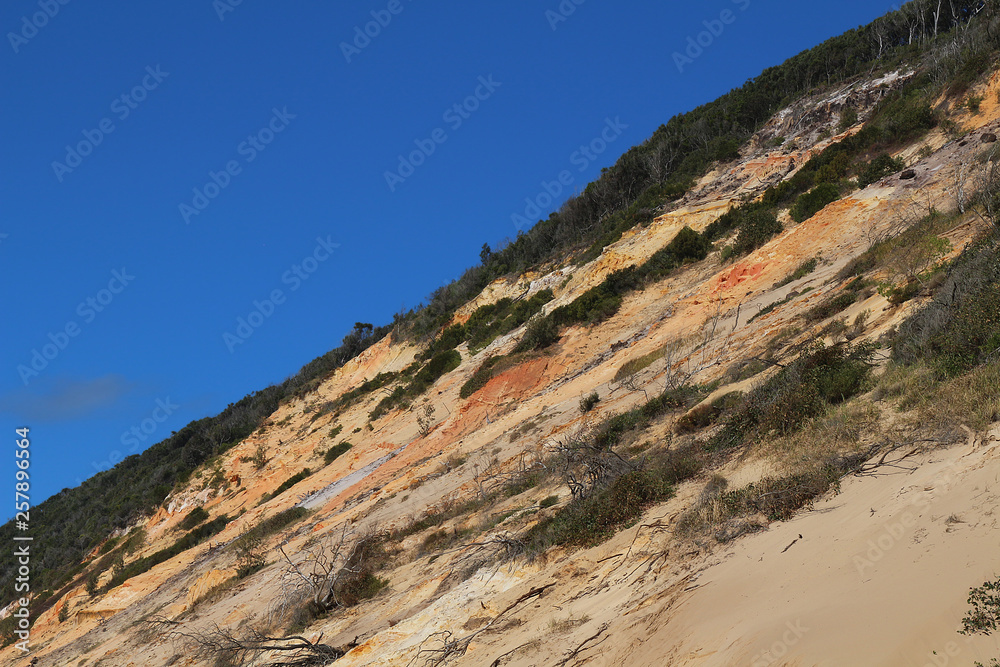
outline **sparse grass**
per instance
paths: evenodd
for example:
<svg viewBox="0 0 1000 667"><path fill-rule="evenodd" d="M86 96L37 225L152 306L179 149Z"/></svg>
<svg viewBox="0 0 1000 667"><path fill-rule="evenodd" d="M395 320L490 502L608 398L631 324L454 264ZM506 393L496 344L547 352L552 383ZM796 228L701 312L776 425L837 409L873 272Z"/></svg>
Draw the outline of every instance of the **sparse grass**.
<svg viewBox="0 0 1000 667"><path fill-rule="evenodd" d="M726 542L742 534L759 530L762 526L760 521L784 521L790 519L794 513L831 489L838 493L840 477L861 463L862 459L857 456L833 457L812 466L801 466L797 472L778 477L767 477L736 490L727 490L726 485L710 484L697 504L683 513L677 520L677 533L690 538L712 533L719 542Z"/></svg>
<svg viewBox="0 0 1000 667"><path fill-rule="evenodd" d="M287 479L277 488L272 492L261 497L260 505L280 495L291 488L298 483L310 476L313 472L308 468L306 468Z"/></svg>
<svg viewBox="0 0 1000 667"><path fill-rule="evenodd" d="M1000 360L976 368L965 374L947 381L939 385L936 392L926 394L916 406L916 420L918 425L957 439L965 436L961 424L978 431L995 421L1000 420Z"/></svg>
<svg viewBox="0 0 1000 667"><path fill-rule="evenodd" d="M672 347L676 347L676 343L669 343L649 353L625 362L618 370L613 378L613 382L619 382L638 373L648 367L668 354Z"/></svg>
<svg viewBox="0 0 1000 667"><path fill-rule="evenodd" d="M788 472L819 464L833 456L845 456L860 452L863 448L863 438L877 433L879 426L879 409L866 400L853 400L842 405L834 406L821 416L809 420L800 430L785 436L766 439L758 450L760 455L768 457Z"/></svg>
<svg viewBox="0 0 1000 667"><path fill-rule="evenodd" d="M873 400L880 401L888 399L899 399L896 403L896 409L900 412L907 412L926 400L939 383L934 369L921 362L908 366L890 362L879 378L872 395Z"/></svg>
<svg viewBox="0 0 1000 667"><path fill-rule="evenodd" d="M571 613L566 619L559 619L553 618L549 623L549 632L555 634L565 634L580 626L585 624L590 621L590 616L586 614L580 617L574 617Z"/></svg>
<svg viewBox="0 0 1000 667"><path fill-rule="evenodd" d="M800 279L813 272L818 265L819 258L811 258L797 267L794 271L787 276L781 281L774 286L776 287L781 287Z"/></svg>
<svg viewBox="0 0 1000 667"><path fill-rule="evenodd" d="M804 314L805 319L809 322L816 322L827 319L843 311L858 300L858 294L852 291L846 291L813 307Z"/></svg>
<svg viewBox="0 0 1000 667"><path fill-rule="evenodd" d="M194 601L191 607L188 611L192 610L202 603L211 603L219 600L226 596L237 584L239 580L238 576L233 576L215 585Z"/></svg>

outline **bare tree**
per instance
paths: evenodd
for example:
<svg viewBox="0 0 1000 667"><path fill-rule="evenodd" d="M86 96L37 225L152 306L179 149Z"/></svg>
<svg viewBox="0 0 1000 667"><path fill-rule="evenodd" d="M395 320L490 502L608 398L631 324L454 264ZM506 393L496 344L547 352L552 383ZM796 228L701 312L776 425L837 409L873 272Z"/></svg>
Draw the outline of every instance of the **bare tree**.
<svg viewBox="0 0 1000 667"><path fill-rule="evenodd" d="M428 402L424 404L424 405L420 413L418 413L417 420L420 434L426 437L430 432L434 424L433 416L435 411L434 406Z"/></svg>
<svg viewBox="0 0 1000 667"><path fill-rule="evenodd" d="M352 589L370 576L371 558L380 546L380 536L372 527L358 537L345 523L339 530L332 531L326 538L314 541L293 557L285 550L286 543L279 544L279 548L286 565L282 575L283 592L271 611L272 620L279 621L287 618L290 612L297 611L303 604L311 606L314 611L321 613L335 608L350 606L358 601L353 598Z"/></svg>
<svg viewBox="0 0 1000 667"><path fill-rule="evenodd" d="M327 665L342 657L346 651L318 642L312 642L301 636L274 637L254 628L249 628L241 632L215 625L212 630L187 633L180 630L172 630L168 636L181 640L193 648L196 658L216 660L216 664L243 665L265 658L264 662L258 663L264 667L307 667Z"/></svg>
<svg viewBox="0 0 1000 667"><path fill-rule="evenodd" d="M606 486L626 473L638 470L642 467L642 463L634 463L625 459L608 447L600 447L595 440L595 435L590 429L583 429L555 443L550 448L556 467L574 498L586 498L596 489Z"/></svg>

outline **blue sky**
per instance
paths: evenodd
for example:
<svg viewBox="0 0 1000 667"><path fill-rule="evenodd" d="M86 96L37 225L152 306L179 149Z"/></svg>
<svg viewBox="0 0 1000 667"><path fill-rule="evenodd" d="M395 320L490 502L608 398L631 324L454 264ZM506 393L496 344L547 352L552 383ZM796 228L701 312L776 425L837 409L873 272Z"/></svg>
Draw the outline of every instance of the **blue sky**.
<svg viewBox="0 0 1000 667"><path fill-rule="evenodd" d="M40 501L255 390L294 374L306 362L336 346L357 320L383 324L474 264L484 241L494 246L518 231L511 219L566 169L574 180L540 218L671 117L721 94L792 55L890 10L890 6L856 0L812 2L725 0L697 3L584 0L460 3L384 0L343 3L180 0L164 3L9 0L0 7L0 90L4 157L0 164L0 301L4 318L0 365L0 426L12 441L15 427L32 427L32 501ZM716 30L701 53L678 69L673 56L709 27ZM577 152L603 134L609 141L600 155Z"/></svg>

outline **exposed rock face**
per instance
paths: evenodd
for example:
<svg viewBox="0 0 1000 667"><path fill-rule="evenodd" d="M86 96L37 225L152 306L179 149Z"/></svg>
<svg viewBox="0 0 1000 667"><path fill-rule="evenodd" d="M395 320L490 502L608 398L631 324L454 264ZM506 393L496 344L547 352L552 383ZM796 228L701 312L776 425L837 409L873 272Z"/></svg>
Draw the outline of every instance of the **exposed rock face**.
<svg viewBox="0 0 1000 667"><path fill-rule="evenodd" d="M461 345L462 365L439 380L410 410L398 409L371 422L368 415L391 387L330 411L331 402L376 374L405 369L421 349L387 337L326 379L312 395L282 405L263 427L219 459L222 483L213 488L207 470L143 523L148 541L128 562L168 547L182 534L177 525L194 506L234 518L222 532L101 596L71 590L64 603L74 623L58 622L59 605L37 619L34 632L42 665L202 665L183 644L143 631L142 619L163 617L192 632L267 626L298 581L290 573L287 558L303 567L316 561L316 547L369 529L404 529L435 511L447 517L399 536L389 563L375 573L389 584L376 598L303 623L298 633L307 640L347 650L336 665L409 665L447 655L451 665L577 664L637 665L836 664L921 664L952 641L968 589L1000 569L995 519L1000 451L995 428L959 447L912 456L923 465L914 473L843 479L841 495L819 499L812 511L724 544L684 539L675 534L678 517L701 498L711 474L680 484L674 497L649 509L636 523L595 548L551 549L533 559L489 555L569 502L563 483L548 480L485 508L448 514L537 463L552 446L640 404L681 374L698 384L721 383L705 404L730 391L747 391L770 371L726 385L728 368L832 337L801 316L843 287L837 272L895 226L914 204L946 211L952 203L955 168L983 151L981 141L962 146L937 132L901 152L911 169L844 197L737 262L721 263L717 252L624 299L618 314L599 325L571 327L549 354L528 357L502 370L466 400L459 390L488 356L512 350L524 328L499 338L474 357ZM635 228L590 264L494 282L455 316L463 322L478 306L548 288L556 295L545 311L570 302L615 270L642 263L686 226L701 231L743 195L759 195L768 184L788 177L837 136L821 137L849 106L862 117L904 73L798 103L783 111L745 148L743 159L701 180L686 199L645 227ZM311 515L264 540L266 567L236 581L234 541L247 527L297 505L315 508ZM857 340L876 341L921 303L918 299L895 307L873 289L837 316L864 325ZM719 464L732 487L759 481L785 464L762 455ZM947 233L952 256L974 237L980 223L970 214ZM986 138L997 129L1000 108L985 102L981 114L967 121ZM674 423L653 426L633 447L675 442ZM622 365L653 353L662 353L627 384L614 379ZM998 647L988 639L962 644L970 659L984 659ZM271 500L262 499L307 466L315 472ZM819 257L815 272L779 286L802 262ZM880 547L917 503L930 503L907 520L904 535ZM324 452L345 439L353 447L326 466ZM596 391L601 402L583 414L579 399ZM268 463L258 470L251 459L260 445L268 451ZM20 656L8 646L0 661L19 665ZM726 526L725 538L752 531L746 526ZM787 136L781 147L765 147L775 136ZM420 424L425 405L430 407L431 423ZM204 596L226 582L225 595ZM882 550L877 558L867 554L872 542ZM995 99L996 80L983 97Z"/></svg>

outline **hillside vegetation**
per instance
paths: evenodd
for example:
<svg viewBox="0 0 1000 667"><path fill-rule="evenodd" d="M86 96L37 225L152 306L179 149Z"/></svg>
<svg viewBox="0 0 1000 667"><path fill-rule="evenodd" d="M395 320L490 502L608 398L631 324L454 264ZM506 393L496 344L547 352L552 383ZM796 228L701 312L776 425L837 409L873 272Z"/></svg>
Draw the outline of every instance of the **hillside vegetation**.
<svg viewBox="0 0 1000 667"><path fill-rule="evenodd" d="M479 264L385 327L358 322L340 345L279 384L254 393L36 507L32 612L54 664L215 664L529 664L582 664L585 655L615 664L660 664L666 655L680 663L710 644L673 626L681 592L703 601L696 579L738 540L760 539L841 491L853 504L860 484L898 484L882 475L965 441L970 448L948 473L973 479L997 465L988 433L1000 419L1000 121L1000 6L993 2L915 2L794 57L710 103L668 121L557 211L501 248L484 247ZM989 652L998 616L987 550L970 552L968 570L942 572L934 603L972 596L964 628ZM743 626L711 665L759 660L777 644L753 648L760 628ZM970 501L946 519L949 534L969 519L970 549L996 542L981 508ZM15 564L4 561L0 582L12 599ZM677 652L644 653L643 644L669 626L653 643ZM5 643L14 641L15 618L0 621ZM779 568L769 552L746 567ZM845 530L843 541L870 539ZM759 609L741 616L763 623Z"/></svg>

